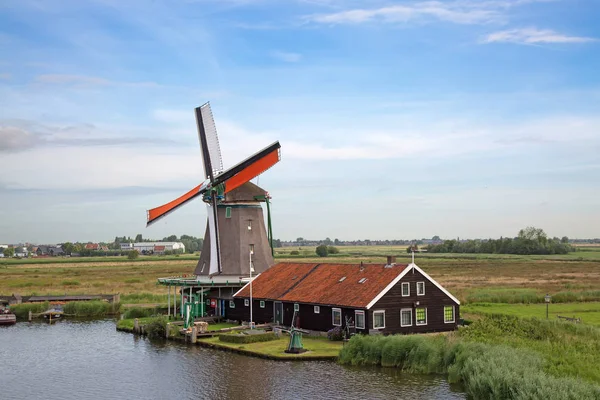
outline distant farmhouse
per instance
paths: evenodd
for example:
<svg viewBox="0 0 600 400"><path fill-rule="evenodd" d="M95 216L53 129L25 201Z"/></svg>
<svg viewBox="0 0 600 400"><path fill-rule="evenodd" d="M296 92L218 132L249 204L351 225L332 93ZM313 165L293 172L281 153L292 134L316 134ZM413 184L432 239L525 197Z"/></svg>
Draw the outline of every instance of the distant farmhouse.
<svg viewBox="0 0 600 400"><path fill-rule="evenodd" d="M308 330L327 331L333 328L350 326L358 333L402 334L447 331L456 329L459 321L460 302L451 294L415 264L396 264L391 256L386 264L365 264L358 265L342 264L278 263L256 277L252 282L253 322L258 323L273 323L290 327L295 310L298 316L294 324ZM232 296L226 315L228 319L250 321L250 285L248 284Z"/></svg>
<svg viewBox="0 0 600 400"><path fill-rule="evenodd" d="M121 243L121 250L137 250L141 254L163 254L166 252L164 251L183 253L185 252L185 245L181 242L141 242L137 243Z"/></svg>

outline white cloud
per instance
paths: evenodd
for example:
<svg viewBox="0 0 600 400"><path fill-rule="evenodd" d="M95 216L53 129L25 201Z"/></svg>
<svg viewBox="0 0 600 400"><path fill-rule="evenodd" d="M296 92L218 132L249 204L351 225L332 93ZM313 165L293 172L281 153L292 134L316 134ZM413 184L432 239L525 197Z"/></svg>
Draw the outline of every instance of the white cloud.
<svg viewBox="0 0 600 400"><path fill-rule="evenodd" d="M432 19L460 24L482 24L494 22L501 22L505 19L502 12L503 4L492 2L454 2L424 1L410 4L389 6L378 8L366 9L362 8L346 10L334 13L313 15L307 18L313 22L331 24L354 24L379 21L394 23L404 23L414 20Z"/></svg>
<svg viewBox="0 0 600 400"><path fill-rule="evenodd" d="M577 36L572 36L555 32L547 29L545 30L534 28L522 28L518 29L511 29L492 33L486 36L482 41L484 43L505 42L527 44L552 43L585 43L597 41L596 38Z"/></svg>
<svg viewBox="0 0 600 400"><path fill-rule="evenodd" d="M273 57L281 61L292 63L296 63L302 59L302 55L298 53L288 52L275 51L271 53L272 57Z"/></svg>

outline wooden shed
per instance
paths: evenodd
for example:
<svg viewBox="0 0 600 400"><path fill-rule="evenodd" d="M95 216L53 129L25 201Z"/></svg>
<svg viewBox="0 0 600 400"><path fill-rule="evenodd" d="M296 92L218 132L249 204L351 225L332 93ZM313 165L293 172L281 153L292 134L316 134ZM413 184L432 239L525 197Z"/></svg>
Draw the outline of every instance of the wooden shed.
<svg viewBox="0 0 600 400"><path fill-rule="evenodd" d="M252 283L253 320L256 324L273 322L289 327L295 310L299 312L297 323L301 328L318 331L327 331L336 326L344 326L348 323L355 327L356 332L392 334L401 333L422 333L455 330L458 324L460 302L438 283L415 264L359 264L295 263L278 263L255 278ZM227 310L227 318L243 321L250 321L250 283L234 294Z"/></svg>

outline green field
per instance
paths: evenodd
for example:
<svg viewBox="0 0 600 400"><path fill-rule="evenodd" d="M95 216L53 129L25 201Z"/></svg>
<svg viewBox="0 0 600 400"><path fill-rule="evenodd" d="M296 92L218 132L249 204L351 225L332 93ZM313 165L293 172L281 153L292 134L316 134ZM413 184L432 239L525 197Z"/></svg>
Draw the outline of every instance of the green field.
<svg viewBox="0 0 600 400"><path fill-rule="evenodd" d="M546 319L546 304L508 304L478 303L461 306L461 315L466 318L470 318L470 314L498 314L511 315L520 317ZM600 327L600 302L588 302L584 303L549 304L549 319L556 321L558 316L581 318L583 324L594 325Z"/></svg>

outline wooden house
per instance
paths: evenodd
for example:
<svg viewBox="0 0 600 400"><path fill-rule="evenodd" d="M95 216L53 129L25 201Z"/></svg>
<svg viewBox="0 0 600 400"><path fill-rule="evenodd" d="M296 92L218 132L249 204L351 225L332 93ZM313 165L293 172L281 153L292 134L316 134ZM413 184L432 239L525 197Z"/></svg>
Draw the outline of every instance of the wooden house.
<svg viewBox="0 0 600 400"><path fill-rule="evenodd" d="M388 264L367 264L279 263L257 276L252 283L253 320L256 324L273 322L289 327L294 311L298 311L296 324L305 329L320 331L327 331L335 327L354 326L357 333L403 334L448 331L456 329L459 321L459 301L414 263L401 265L389 260ZM244 321L250 320L250 283L235 293L229 304L226 314L229 319Z"/></svg>

